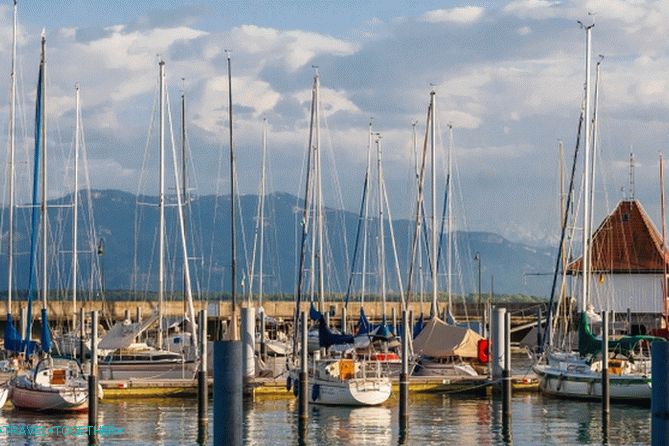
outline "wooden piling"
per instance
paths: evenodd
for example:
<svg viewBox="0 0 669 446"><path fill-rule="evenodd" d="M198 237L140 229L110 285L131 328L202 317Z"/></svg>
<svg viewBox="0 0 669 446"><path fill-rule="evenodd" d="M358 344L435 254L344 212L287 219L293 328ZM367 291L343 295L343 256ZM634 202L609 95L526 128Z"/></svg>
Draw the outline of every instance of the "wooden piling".
<svg viewBox="0 0 669 446"><path fill-rule="evenodd" d="M652 446L666 445L667 438L669 438L669 343L664 341L653 341L651 348L652 366L651 364L652 387L651 410L652 417L651 428L651 442Z"/></svg>
<svg viewBox="0 0 669 446"><path fill-rule="evenodd" d="M604 416L608 415L610 412L610 402L608 362L609 317L608 311L602 311L602 346L601 350L602 358L601 383L602 403L602 412Z"/></svg>
<svg viewBox="0 0 669 446"><path fill-rule="evenodd" d="M91 440L95 441L98 421L98 365L97 348L98 326L98 311L91 311L91 362L90 373L88 377L88 426L93 426L94 428L89 430L88 436L90 441Z"/></svg>
<svg viewBox="0 0 669 446"><path fill-rule="evenodd" d="M406 310L402 310L402 323L403 331L401 341L402 341L401 358L401 370L399 382L400 390L399 394L400 400L399 415L400 431L406 430L408 423L408 411L409 389L409 350L409 338L412 332L411 328L408 324L408 315Z"/></svg>
<svg viewBox="0 0 669 446"><path fill-rule="evenodd" d="M308 417L308 331L307 316L306 312L301 312L300 318L301 322L301 355L299 379L298 406L299 418L305 421Z"/></svg>

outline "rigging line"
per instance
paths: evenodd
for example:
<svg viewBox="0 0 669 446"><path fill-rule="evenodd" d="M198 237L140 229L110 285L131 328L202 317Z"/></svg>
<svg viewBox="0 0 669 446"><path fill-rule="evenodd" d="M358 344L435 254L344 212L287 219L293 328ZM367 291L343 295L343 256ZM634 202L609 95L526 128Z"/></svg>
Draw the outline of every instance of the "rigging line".
<svg viewBox="0 0 669 446"><path fill-rule="evenodd" d="M546 318L547 322L546 327L548 328L543 333L541 342L540 351L544 351L547 339L550 339L552 308L555 298L555 290L558 273L562 259L562 248L564 241L568 220L567 222L570 207L571 205L578 153L580 144L580 137L584 119L584 113L581 112L579 120L575 146L569 185L564 217L562 222L560 240L551 288L551 294L548 305ZM565 269L566 265L562 265L562 268Z"/></svg>
<svg viewBox="0 0 669 446"><path fill-rule="evenodd" d="M420 229L419 220L420 222L420 211L423 204L424 196L423 192L425 175L429 133L429 127L432 116L432 108L430 104L427 111L426 126L423 147L423 153L418 182L418 199L416 205L414 228L414 233L407 282L407 288L406 299L407 305L411 302L411 296L413 275L414 263L415 261Z"/></svg>
<svg viewBox="0 0 669 446"><path fill-rule="evenodd" d="M366 172L363 184L363 189L358 217L358 221L352 261L347 289L344 302L344 308L347 308L349 299L351 294L352 286L358 251L361 230L363 219L364 208L367 197L367 192L369 177L369 172Z"/></svg>

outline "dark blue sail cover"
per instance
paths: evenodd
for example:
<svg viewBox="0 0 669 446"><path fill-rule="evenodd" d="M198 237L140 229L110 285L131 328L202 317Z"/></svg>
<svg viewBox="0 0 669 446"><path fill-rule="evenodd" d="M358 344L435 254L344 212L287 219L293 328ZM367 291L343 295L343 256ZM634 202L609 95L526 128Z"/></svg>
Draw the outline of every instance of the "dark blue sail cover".
<svg viewBox="0 0 669 446"><path fill-rule="evenodd" d="M333 345L342 344L354 344L354 338L352 335L340 334L336 334L331 331L327 325L323 316L319 320L319 344L321 348L327 348Z"/></svg>
<svg viewBox="0 0 669 446"><path fill-rule="evenodd" d="M356 329L357 334L360 335L365 334L370 332L371 328L371 326L364 312L364 310L361 306L360 310L360 314Z"/></svg>
<svg viewBox="0 0 669 446"><path fill-rule="evenodd" d="M40 338L41 344L41 348L43 352L50 353L51 349L51 336L49 326L47 313L47 309L43 308L41 311L42 325L41 337Z"/></svg>
<svg viewBox="0 0 669 446"><path fill-rule="evenodd" d="M312 301L310 307L309 311L309 315L310 319L315 321L319 321L323 316L315 307L313 302Z"/></svg>
<svg viewBox="0 0 669 446"><path fill-rule="evenodd" d="M390 327L387 322L385 315L384 314L381 324L374 327L370 334L375 340L383 340L387 341L392 339L394 336Z"/></svg>
<svg viewBox="0 0 669 446"><path fill-rule="evenodd" d="M4 340L5 350L12 352L17 352L21 351L21 338L16 329L14 325L12 314L8 312L7 316L7 320L4 332Z"/></svg>

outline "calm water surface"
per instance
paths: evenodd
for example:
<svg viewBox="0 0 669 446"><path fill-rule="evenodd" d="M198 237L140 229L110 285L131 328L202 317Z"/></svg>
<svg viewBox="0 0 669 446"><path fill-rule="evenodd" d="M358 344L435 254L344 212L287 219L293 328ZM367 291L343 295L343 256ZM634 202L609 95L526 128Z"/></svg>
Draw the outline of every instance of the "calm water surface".
<svg viewBox="0 0 669 446"><path fill-rule="evenodd" d="M315 445L394 445L455 444L459 446L508 444L537 445L606 444L603 435L600 404L553 399L534 394L514 396L510 431L503 426L500 403L489 398L458 395L411 395L409 430L403 438L399 436L397 399L393 398L383 406L371 408L335 408L311 406L305 443ZM101 424L113 424L123 429L123 434L101 438L100 444L126 444L186 445L198 443L196 399L134 399L126 401L109 400L100 405ZM299 443L295 401L291 399L263 399L246 405L244 440L246 445L290 445ZM650 444L650 417L648 408L624 405L612 405L608 433L608 444ZM37 415L12 409L7 405L0 420L3 425L33 424L47 426L87 424L87 416ZM46 444L86 444L86 439L73 437L61 438L51 436L39 438L1 436L0 445L19 444L37 445ZM210 423L206 444L211 444L212 427Z"/></svg>

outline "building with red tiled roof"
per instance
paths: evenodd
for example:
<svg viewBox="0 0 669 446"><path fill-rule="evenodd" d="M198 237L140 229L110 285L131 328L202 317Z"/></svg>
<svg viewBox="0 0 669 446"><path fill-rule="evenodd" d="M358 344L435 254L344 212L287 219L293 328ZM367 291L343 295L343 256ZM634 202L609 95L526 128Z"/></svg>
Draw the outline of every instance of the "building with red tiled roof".
<svg viewBox="0 0 669 446"><path fill-rule="evenodd" d="M669 256L663 246L661 237L640 203L636 200L622 200L612 213L608 215L593 234L591 248L591 266L592 276L588 304L592 304L597 311L610 310L617 312L626 312L628 308L634 313L651 313L660 314L664 311L662 281L665 264L669 266ZM574 290L579 304L579 308L583 308L581 279L582 257L568 265L568 273L575 278Z"/></svg>

